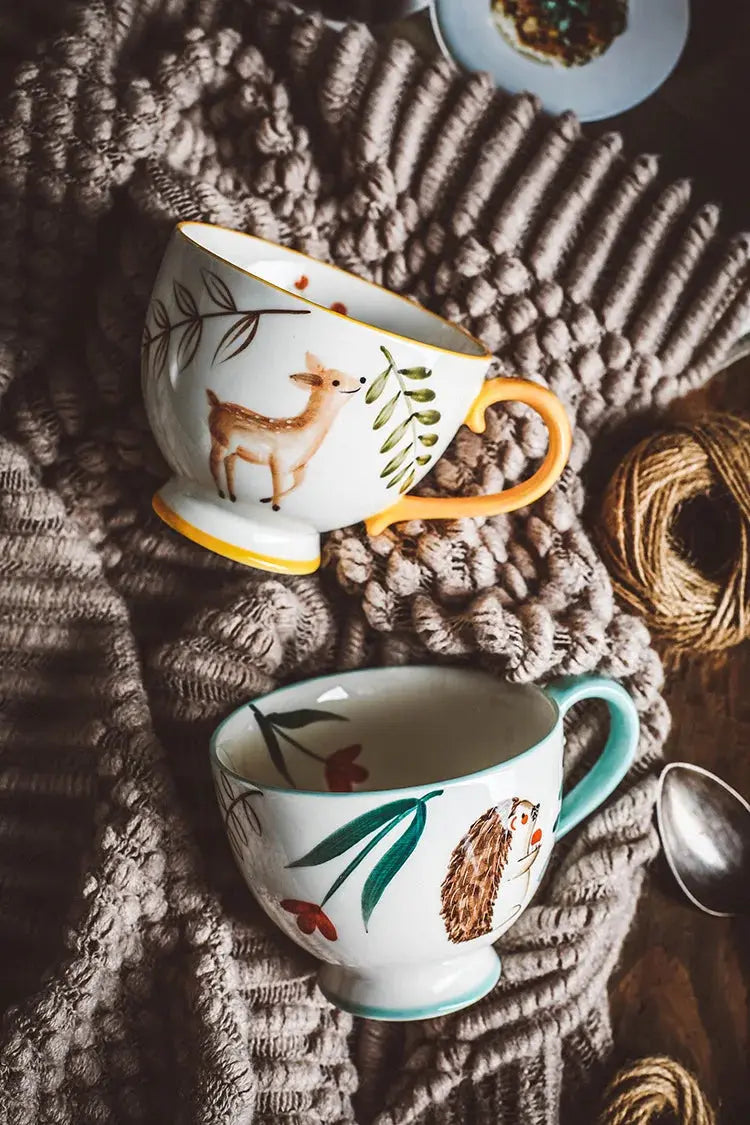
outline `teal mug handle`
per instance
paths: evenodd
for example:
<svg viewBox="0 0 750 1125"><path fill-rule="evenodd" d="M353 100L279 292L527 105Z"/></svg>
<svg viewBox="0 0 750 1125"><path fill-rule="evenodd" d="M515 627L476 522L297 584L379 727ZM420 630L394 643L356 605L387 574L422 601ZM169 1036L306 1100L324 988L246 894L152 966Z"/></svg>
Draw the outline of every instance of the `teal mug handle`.
<svg viewBox="0 0 750 1125"><path fill-rule="evenodd" d="M545 688L545 693L558 705L561 720L573 705L586 699L600 699L606 702L610 713L610 730L605 746L596 762L582 779L563 799L556 832L557 840L562 837L600 806L616 788L634 760L639 738L639 718L631 697L618 682L606 678L591 676L580 676L559 680Z"/></svg>

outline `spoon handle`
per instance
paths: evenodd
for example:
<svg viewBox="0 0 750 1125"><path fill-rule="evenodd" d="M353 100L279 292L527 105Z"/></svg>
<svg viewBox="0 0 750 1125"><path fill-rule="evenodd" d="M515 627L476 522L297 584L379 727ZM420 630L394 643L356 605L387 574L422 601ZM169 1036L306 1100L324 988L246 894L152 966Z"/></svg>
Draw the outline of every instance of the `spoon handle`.
<svg viewBox="0 0 750 1125"><path fill-rule="evenodd" d="M563 799L556 834L558 840L588 816L606 800L622 779L634 759L639 737L639 719L634 703L624 688L616 681L600 677L583 676L562 679L546 687L545 692L558 706L560 723L569 709L577 703L590 698L601 699L606 702L610 713L610 731L605 745L598 759L584 777Z"/></svg>

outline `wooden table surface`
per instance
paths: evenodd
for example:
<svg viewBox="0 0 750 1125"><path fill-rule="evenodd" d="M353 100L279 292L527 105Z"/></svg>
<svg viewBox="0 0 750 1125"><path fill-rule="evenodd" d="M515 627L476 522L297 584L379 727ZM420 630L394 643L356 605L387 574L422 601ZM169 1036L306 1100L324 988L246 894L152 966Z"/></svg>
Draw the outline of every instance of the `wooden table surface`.
<svg viewBox="0 0 750 1125"><path fill-rule="evenodd" d="M651 873L611 991L616 1046L620 1061L658 1052L678 1059L695 1073L724 1125L740 1125L750 1121L750 920L708 917L682 899L661 856ZM723 668L713 669L708 661L692 658L681 671L670 674L667 698L672 713L673 731L667 749L668 758L699 764L718 774L750 798L750 644L732 652Z"/></svg>
<svg viewBox="0 0 750 1125"><path fill-rule="evenodd" d="M750 920L720 919L703 914L682 899L661 856L653 868L619 967L612 980L611 994L618 1063L652 1053L672 1055L693 1070L717 1112L721 1125L744 1125L750 1118ZM618 118L584 127L591 136L615 128L624 134L627 151L662 153L662 167L668 176L692 178L695 202L721 202L727 231L750 229L750 6L746 1L691 0L691 33L680 63L662 88L644 103ZM674 722L666 757L701 765L718 774L750 799L750 646L732 651L722 665L695 657L668 672L666 694ZM744 360L724 379L694 398L690 408L709 406L750 410L750 361ZM421 48L434 49L428 21L421 15L407 22L407 36Z"/></svg>
<svg viewBox="0 0 750 1125"><path fill-rule="evenodd" d="M652 872L611 990L616 1045L620 1061L656 1052L674 1056L694 1071L723 1125L744 1125L750 1118L750 919L721 919L703 914L683 900L661 856ZM662 89L644 104L605 126L621 129L629 147L663 153L663 165L670 175L692 177L695 199L721 202L728 231L750 228L750 5L743 3L718 4L715 0L692 0L692 31L680 65ZM698 764L718 774L750 800L750 643L729 652L723 662L695 657L668 671L666 695L673 724L666 757ZM707 408L750 410L750 361L743 360L680 410L690 412Z"/></svg>
<svg viewBox="0 0 750 1125"><path fill-rule="evenodd" d="M664 859L660 856L646 885L628 941L610 989L618 1061L654 1053L676 1057L696 1074L722 1125L744 1125L750 1121L750 919L730 919L707 916L689 904L679 892ZM672 717L672 732L666 748L666 759L687 761L711 769L750 800L750 642L717 657L688 656L677 665L667 659L667 699ZM713 409L750 413L750 358L745 358L715 378L705 389L674 405L670 411L683 418Z"/></svg>

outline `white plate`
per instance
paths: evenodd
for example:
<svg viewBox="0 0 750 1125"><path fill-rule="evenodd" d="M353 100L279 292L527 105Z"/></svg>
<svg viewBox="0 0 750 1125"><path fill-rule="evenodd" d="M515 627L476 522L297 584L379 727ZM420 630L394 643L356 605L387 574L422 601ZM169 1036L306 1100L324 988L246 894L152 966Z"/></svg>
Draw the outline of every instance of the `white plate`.
<svg viewBox="0 0 750 1125"><path fill-rule="evenodd" d="M600 120L622 112L643 100L661 85L677 63L686 41L689 25L689 0L629 0L627 28L603 55L582 66L563 68L536 61L519 53L504 37L493 21L490 0L431 0L431 15L434 32L443 52L469 71L487 71L500 87L509 92L530 91L539 96L545 108L553 114L572 109L582 121Z"/></svg>

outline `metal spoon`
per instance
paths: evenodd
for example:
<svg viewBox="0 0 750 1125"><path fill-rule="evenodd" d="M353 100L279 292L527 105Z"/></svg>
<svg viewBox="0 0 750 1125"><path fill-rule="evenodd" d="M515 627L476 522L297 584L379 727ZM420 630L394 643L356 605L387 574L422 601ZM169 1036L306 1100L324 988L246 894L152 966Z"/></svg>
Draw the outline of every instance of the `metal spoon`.
<svg viewBox="0 0 750 1125"><path fill-rule="evenodd" d="M724 781L700 767L682 762L672 762L665 767L660 778L657 802L657 822L667 861L679 885L687 897L705 913L722 917L750 913L750 804Z"/></svg>

